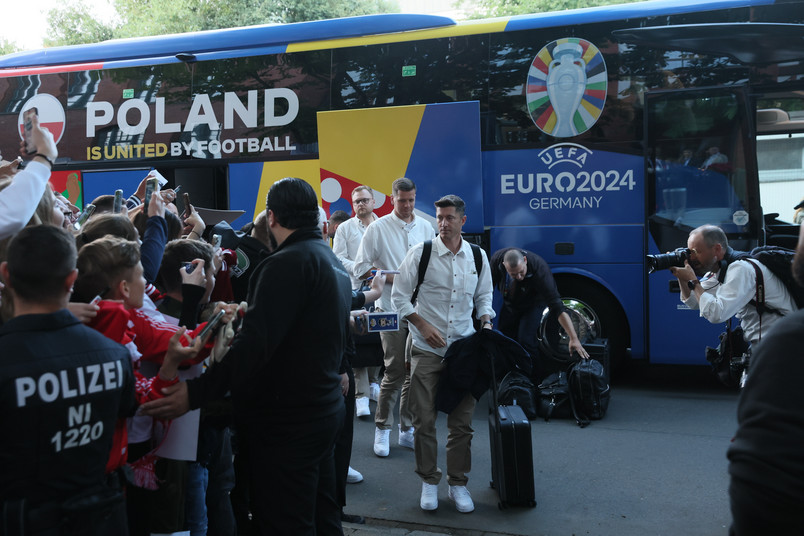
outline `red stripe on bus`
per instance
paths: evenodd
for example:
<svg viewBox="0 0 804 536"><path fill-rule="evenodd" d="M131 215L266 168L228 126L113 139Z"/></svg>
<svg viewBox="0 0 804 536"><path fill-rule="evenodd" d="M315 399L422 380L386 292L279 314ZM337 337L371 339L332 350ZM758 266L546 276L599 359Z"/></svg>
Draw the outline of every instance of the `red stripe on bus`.
<svg viewBox="0 0 804 536"><path fill-rule="evenodd" d="M99 70L103 68L104 64L99 62L94 63L88 63L69 65L63 65L40 67L31 67L0 70L0 77L4 77L21 76L37 74L47 74L82 71L89 70Z"/></svg>

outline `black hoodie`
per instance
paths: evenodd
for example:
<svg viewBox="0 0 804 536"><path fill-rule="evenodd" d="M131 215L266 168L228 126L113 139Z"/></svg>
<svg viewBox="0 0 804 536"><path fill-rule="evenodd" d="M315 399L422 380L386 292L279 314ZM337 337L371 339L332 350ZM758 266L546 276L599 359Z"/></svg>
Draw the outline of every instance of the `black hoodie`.
<svg viewBox="0 0 804 536"><path fill-rule="evenodd" d="M196 408L231 390L236 421L252 424L256 422L296 422L300 419L328 417L343 407L339 371L347 340L350 306L352 297L350 278L315 227L296 230L256 268L249 287L248 309L243 326L223 360L197 379L187 382L191 407ZM305 383L304 396L299 396L298 381Z"/></svg>

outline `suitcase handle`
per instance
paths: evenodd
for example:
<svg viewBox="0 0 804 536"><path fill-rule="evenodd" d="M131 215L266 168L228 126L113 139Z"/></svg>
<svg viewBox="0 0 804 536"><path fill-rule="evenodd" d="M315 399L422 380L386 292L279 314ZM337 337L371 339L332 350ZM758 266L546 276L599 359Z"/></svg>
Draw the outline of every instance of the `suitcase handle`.
<svg viewBox="0 0 804 536"><path fill-rule="evenodd" d="M499 406L498 399L498 392L495 368L493 352L489 351L489 346L487 345L494 344L487 338L482 338L482 342L486 349L486 353L490 360L491 376L492 405L490 408L490 412L493 411L492 408L496 408ZM481 334L482 337L482 331Z"/></svg>

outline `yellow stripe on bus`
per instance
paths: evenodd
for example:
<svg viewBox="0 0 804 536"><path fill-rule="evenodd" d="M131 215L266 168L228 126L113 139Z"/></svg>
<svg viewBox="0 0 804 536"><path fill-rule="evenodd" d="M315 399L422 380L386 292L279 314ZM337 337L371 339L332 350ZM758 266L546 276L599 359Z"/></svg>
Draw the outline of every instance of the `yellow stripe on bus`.
<svg viewBox="0 0 804 536"><path fill-rule="evenodd" d="M358 183L368 185L387 195L391 193L388 187L396 178L405 176L411 157L426 105L372 108L368 109L318 112L318 124L321 168Z"/></svg>
<svg viewBox="0 0 804 536"><path fill-rule="evenodd" d="M320 173L320 163L318 159L311 159L308 160L264 162L258 193L255 202L255 216L266 209L266 196L271 186L276 182L285 177L294 177L299 178L309 183L315 191L320 201L321 198Z"/></svg>
<svg viewBox="0 0 804 536"><path fill-rule="evenodd" d="M474 22L474 21L462 22L456 25L439 28L370 36L319 41L296 43L289 44L286 52L297 52L315 50L400 42L458 36L503 32L508 22L508 18L503 19L494 19Z"/></svg>

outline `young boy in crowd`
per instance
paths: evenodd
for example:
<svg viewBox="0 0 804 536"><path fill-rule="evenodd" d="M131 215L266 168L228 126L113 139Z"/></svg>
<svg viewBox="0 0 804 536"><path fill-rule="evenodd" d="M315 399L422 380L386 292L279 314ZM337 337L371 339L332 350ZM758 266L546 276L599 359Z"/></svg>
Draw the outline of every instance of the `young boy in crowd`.
<svg viewBox="0 0 804 536"><path fill-rule="evenodd" d="M212 345L203 346L204 342L196 339L206 323L189 332L170 323L157 321L141 311L146 283L143 273L138 243L107 235L82 247L78 256L79 276L75 284L75 298L89 302L93 296L101 296L98 313L89 325L127 347L132 357L137 384L137 398L139 403L162 396L160 389L178 382L178 367L198 363L208 356ZM182 529L183 521L181 502L186 463L158 458L153 454L156 435L166 436L170 427L157 431L153 421L146 417L135 416L129 423L127 440L125 424L117 431L107 471L123 466L130 449L135 482L139 486L152 492L129 489L130 504L137 504L138 515L128 515L134 533L140 533L136 526L146 518L151 518L141 529L154 532L171 532ZM147 378L138 372L143 361L160 364L159 372L151 378ZM197 277L204 278L203 269L198 260L193 260ZM193 346L183 346L180 340L188 334ZM224 321L230 321L232 314L224 316Z"/></svg>

